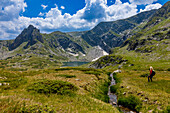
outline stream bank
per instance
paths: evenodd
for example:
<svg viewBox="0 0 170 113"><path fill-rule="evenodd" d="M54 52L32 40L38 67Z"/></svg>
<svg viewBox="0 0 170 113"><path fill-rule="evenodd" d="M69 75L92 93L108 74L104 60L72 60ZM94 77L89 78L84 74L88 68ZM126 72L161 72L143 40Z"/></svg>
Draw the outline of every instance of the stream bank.
<svg viewBox="0 0 170 113"><path fill-rule="evenodd" d="M109 103L113 106L118 107L120 110L121 111L124 113L137 113L127 108L121 107L123 106L116 104L118 103L117 100L118 102L117 95L113 93L111 93L110 87L117 84L116 83L116 82L114 78L113 77L113 73L110 74L111 79L111 83L109 87L108 93L109 99Z"/></svg>

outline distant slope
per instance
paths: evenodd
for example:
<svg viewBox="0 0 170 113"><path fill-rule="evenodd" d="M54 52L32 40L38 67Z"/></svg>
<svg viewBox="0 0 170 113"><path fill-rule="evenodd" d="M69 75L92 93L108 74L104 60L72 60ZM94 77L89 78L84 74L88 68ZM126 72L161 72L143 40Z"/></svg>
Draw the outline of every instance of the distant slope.
<svg viewBox="0 0 170 113"><path fill-rule="evenodd" d="M167 46L168 46L170 37L170 16L169 18L170 10L170 2L167 2L167 3L155 12L154 14L144 26L134 35L125 41L123 45L122 46L128 45L127 50L134 50L140 52L150 52L157 49L156 45L159 45L160 48L162 45L162 49ZM164 42L165 40L166 42L166 43ZM169 51L169 49L166 50Z"/></svg>
<svg viewBox="0 0 170 113"><path fill-rule="evenodd" d="M143 22L148 20L150 16L151 17L154 14L156 10L150 10L152 11L143 12L132 17L126 19L114 21L112 22L102 22L98 24L98 25L91 30L82 35L82 37L86 42L92 46L98 46L98 45L106 51L107 51L108 53L111 48L120 46L127 38L126 34L132 29L138 25L139 24Z"/></svg>

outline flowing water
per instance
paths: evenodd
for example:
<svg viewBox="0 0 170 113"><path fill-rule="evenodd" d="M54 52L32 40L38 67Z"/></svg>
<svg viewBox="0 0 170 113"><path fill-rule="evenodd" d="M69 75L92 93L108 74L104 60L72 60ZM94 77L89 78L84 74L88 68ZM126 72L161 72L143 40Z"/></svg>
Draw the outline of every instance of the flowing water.
<svg viewBox="0 0 170 113"><path fill-rule="evenodd" d="M118 106L117 103L117 95L113 93L111 93L110 88L111 86L116 85L116 82L113 77L113 73L111 73L110 76L112 79L111 80L111 84L110 84L108 93L109 99L109 103L114 106L117 107L119 107L122 112L125 113L135 113L135 112L127 108L121 107L123 106Z"/></svg>
<svg viewBox="0 0 170 113"><path fill-rule="evenodd" d="M111 73L110 76L112 78L111 83L109 87L108 95L109 97L109 103L112 105L117 106L117 96L115 94L111 93L110 88L111 86L116 85L116 83L114 79L113 78L113 73Z"/></svg>

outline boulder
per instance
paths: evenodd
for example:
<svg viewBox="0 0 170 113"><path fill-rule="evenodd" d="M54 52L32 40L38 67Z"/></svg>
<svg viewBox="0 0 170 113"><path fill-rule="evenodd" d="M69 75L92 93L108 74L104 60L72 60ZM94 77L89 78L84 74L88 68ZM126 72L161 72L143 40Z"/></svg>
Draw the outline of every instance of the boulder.
<svg viewBox="0 0 170 113"><path fill-rule="evenodd" d="M123 71L119 70L115 70L114 73L121 73Z"/></svg>
<svg viewBox="0 0 170 113"><path fill-rule="evenodd" d="M117 105L117 103L115 102L111 103L114 105Z"/></svg>

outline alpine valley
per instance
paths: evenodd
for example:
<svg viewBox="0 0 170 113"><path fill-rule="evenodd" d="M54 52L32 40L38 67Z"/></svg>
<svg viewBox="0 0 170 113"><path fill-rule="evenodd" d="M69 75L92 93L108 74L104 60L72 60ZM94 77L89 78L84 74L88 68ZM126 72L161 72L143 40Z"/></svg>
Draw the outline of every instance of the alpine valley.
<svg viewBox="0 0 170 113"><path fill-rule="evenodd" d="M27 29L26 27L14 40L0 40L0 112L5 113L33 113L31 112L40 113L42 112L53 113L57 112L62 113L90 113L117 113L121 112L128 113L170 113L170 31L170 0L161 7L162 8L139 13L132 17L120 20L108 22L102 22L89 31L73 32L63 32L57 31L47 34L41 33L39 29L30 24ZM77 67L61 67L63 62L68 62L73 61L89 62L90 63ZM152 82L148 82L149 67L151 66L154 68L155 74ZM110 95L116 97L114 102L110 101L111 100ZM114 79L116 81L113 86Z"/></svg>
<svg viewBox="0 0 170 113"><path fill-rule="evenodd" d="M34 59L42 59L46 60L50 62L55 62L55 66L56 64L60 65L60 62L67 61L88 61L88 62L97 60L99 58L110 53L112 48L118 47L121 46L126 39L136 34L137 33L133 32L139 30L142 25L146 23L149 19L157 10L150 10L152 11L143 12L135 16L126 19L110 22L102 22L100 23L95 27L91 30L82 32L72 32L64 33L59 31L53 32L49 34L43 34L39 32L41 31L32 25L31 25L26 28L17 36L15 40L10 40L0 41L0 59L13 59L18 64L10 64L16 67L21 67L28 66L31 60Z"/></svg>

